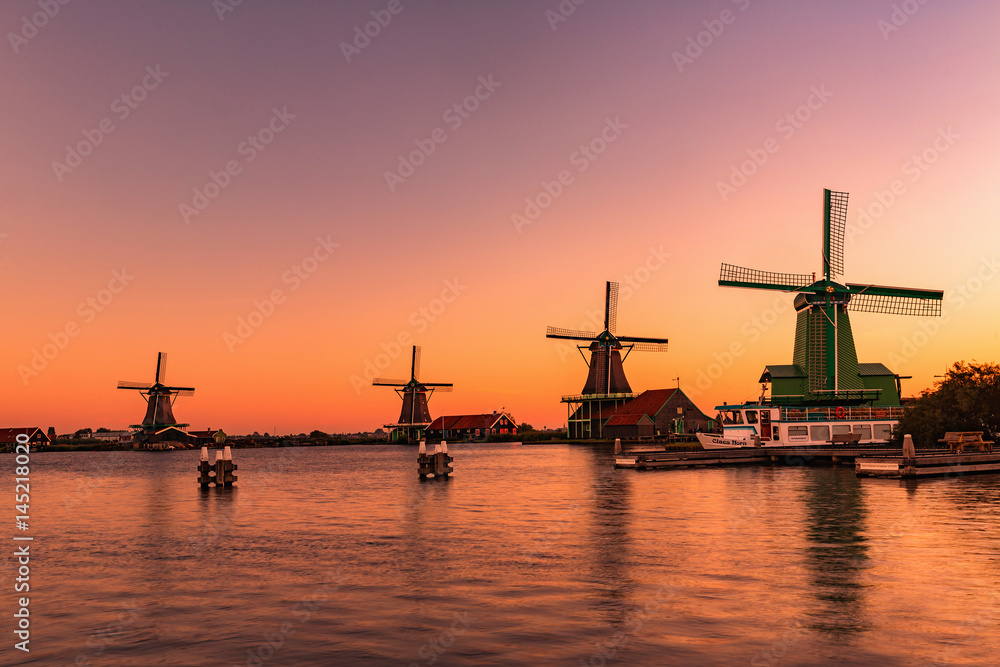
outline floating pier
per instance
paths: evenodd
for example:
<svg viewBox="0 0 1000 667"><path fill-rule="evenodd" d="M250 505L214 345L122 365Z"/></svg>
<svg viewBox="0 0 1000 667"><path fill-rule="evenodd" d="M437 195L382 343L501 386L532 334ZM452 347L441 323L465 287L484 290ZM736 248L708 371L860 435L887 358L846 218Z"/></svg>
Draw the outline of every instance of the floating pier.
<svg viewBox="0 0 1000 667"><path fill-rule="evenodd" d="M216 488L231 488L238 478L233 472L238 468L233 462L230 446L225 446L223 451L215 451L215 461L210 465L209 460L209 453L207 446L201 448L201 456L198 467L198 481L202 489L208 489L210 484L215 484Z"/></svg>
<svg viewBox="0 0 1000 667"><path fill-rule="evenodd" d="M426 452L426 442L422 439L419 444L417 461L418 465L418 474L421 479L425 479L428 477L442 477L446 478L454 471L451 465L453 458L448 454L446 441L442 440L440 444L435 446L435 450L433 454L428 455Z"/></svg>
<svg viewBox="0 0 1000 667"><path fill-rule="evenodd" d="M992 472L1000 472L1000 453L980 452L955 454L946 449L921 450L919 454L913 449L911 440L909 450L883 445L835 445L803 447L751 447L727 449L653 450L638 450L619 452L617 443L614 461L614 468L643 470L696 468L734 465L767 464L804 465L815 464L854 464L857 476L905 478Z"/></svg>

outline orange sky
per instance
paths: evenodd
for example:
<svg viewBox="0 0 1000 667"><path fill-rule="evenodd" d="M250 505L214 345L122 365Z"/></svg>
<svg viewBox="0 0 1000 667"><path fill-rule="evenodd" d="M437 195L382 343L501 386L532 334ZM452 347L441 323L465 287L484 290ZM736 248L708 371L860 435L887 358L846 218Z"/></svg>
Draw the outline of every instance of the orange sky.
<svg viewBox="0 0 1000 667"><path fill-rule="evenodd" d="M136 393L115 390L117 380L151 380L158 350L170 353L170 381L198 388L176 404L177 417L197 428L222 427L231 433L370 430L398 417L399 401L391 390L364 386L365 368L384 351L395 357L379 376L406 377L409 352L392 347L402 334L423 347L423 380L454 382L455 392L432 398L433 415L509 409L517 420L553 427L566 420L559 396L582 390L587 368L544 337L545 325L580 328L602 307L604 280L621 281L620 333L670 338L670 352L631 356L625 368L635 390L681 384L703 408L756 396L764 363L790 363L794 324L789 295L717 287L720 262L782 272L820 271L823 187L851 192L845 281L946 290L945 317L935 321L861 313L853 319L860 361L880 361L906 376L906 394L925 388L955 360L995 361L1000 337L996 157L1000 152L1000 50L995 35L1000 9L991 2L929 3L901 16L890 2L711 2L680 8L655 1L584 3L561 22L557 2L244 3L220 18L211 3L73 2L41 21L35 1L4 2L0 158L0 272L7 286L0 365L0 420L10 425L122 427L140 420L144 406ZM343 46L379 18L384 23L362 48ZM424 146L411 173L399 160ZM259 323L243 339L239 318Z"/></svg>

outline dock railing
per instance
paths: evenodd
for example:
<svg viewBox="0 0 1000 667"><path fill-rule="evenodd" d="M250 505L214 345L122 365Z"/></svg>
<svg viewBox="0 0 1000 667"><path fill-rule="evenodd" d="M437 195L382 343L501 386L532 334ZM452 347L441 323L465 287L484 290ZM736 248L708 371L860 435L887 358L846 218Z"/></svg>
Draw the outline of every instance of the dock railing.
<svg viewBox="0 0 1000 667"><path fill-rule="evenodd" d="M781 407L781 417L783 421L858 421L899 420L906 409L900 406L872 407L868 406L846 407L801 408L787 407Z"/></svg>

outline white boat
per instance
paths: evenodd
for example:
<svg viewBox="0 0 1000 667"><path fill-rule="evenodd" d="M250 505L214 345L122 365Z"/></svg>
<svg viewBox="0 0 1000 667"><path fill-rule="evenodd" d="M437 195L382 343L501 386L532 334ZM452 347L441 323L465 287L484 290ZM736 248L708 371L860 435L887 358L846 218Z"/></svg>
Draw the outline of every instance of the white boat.
<svg viewBox="0 0 1000 667"><path fill-rule="evenodd" d="M830 446L834 444L885 444L891 439L904 407L827 407L775 406L757 403L715 406L721 416L723 432L719 434L698 433L698 438L704 449L722 449L746 447Z"/></svg>

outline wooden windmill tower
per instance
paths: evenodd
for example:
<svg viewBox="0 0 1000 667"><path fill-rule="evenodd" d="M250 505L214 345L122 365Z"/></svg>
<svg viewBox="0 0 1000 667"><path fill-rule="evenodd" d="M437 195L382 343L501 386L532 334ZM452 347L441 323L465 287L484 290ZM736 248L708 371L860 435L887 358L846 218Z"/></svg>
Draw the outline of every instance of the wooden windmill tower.
<svg viewBox="0 0 1000 667"><path fill-rule="evenodd" d="M577 345L589 368L587 380L581 395L565 396L560 401L567 403L568 415L568 437L584 439L602 437L604 421L614 409L634 396L624 372L623 362L632 351L644 351L663 352L667 350L668 339L617 335L617 330L618 282L606 282L604 330L600 333L547 327L546 338L587 341L587 345ZM584 353L585 349L590 351L589 361Z"/></svg>
<svg viewBox="0 0 1000 667"><path fill-rule="evenodd" d="M122 381L118 383L117 388L122 389L137 390L147 403L147 409L141 424L132 425L132 427L143 430L141 436L146 438L167 427L185 427L189 424L177 423L172 410L173 404L178 396L190 396L194 394L194 387L175 387L166 385L166 371L167 353L159 352L158 357L154 383L145 383Z"/></svg>
<svg viewBox="0 0 1000 667"><path fill-rule="evenodd" d="M453 383L431 383L419 381L421 350L420 346L412 346L411 377L408 381L377 378L373 381L373 386L388 386L393 387L402 400L402 409L397 423L384 425L390 430L390 442L403 442L416 443L422 438L426 427L432 422L427 401L435 391L450 392L453 387Z"/></svg>
<svg viewBox="0 0 1000 667"><path fill-rule="evenodd" d="M822 258L823 277L818 281L815 274L782 274L743 268L727 264L722 265L719 285L795 292L794 305L797 315L793 361L792 365L768 365L760 380L763 384L771 383L771 400L777 404L848 405L866 403L877 405L900 405L899 377L880 363L859 364L849 314L853 311L922 316L937 316L941 314L942 291L835 282L836 277L843 274L843 254L848 194L824 189L824 220Z"/></svg>

